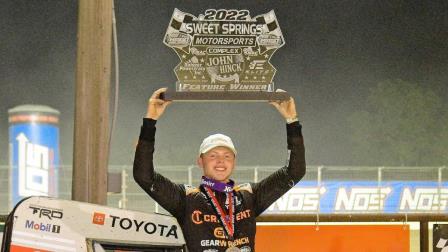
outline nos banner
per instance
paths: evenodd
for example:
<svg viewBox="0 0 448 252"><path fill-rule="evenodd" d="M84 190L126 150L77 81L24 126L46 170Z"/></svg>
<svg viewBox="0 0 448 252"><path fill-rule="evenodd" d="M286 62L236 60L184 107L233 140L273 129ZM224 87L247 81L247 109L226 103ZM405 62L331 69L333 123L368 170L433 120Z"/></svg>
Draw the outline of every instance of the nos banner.
<svg viewBox="0 0 448 252"><path fill-rule="evenodd" d="M433 252L448 252L448 224L434 224L433 227Z"/></svg>
<svg viewBox="0 0 448 252"><path fill-rule="evenodd" d="M316 231L316 226L312 225L308 226L269 226L261 225L257 226L256 243L256 252L270 252L274 251L291 252L303 251L324 252L388 252L392 251L397 252L410 252L410 234L408 225L328 225L320 226Z"/></svg>

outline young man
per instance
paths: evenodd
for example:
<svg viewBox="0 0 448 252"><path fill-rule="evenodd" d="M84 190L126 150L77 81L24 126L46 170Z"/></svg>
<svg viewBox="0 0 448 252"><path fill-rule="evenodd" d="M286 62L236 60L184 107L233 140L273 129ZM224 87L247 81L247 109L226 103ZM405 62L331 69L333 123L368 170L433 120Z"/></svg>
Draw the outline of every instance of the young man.
<svg viewBox="0 0 448 252"><path fill-rule="evenodd" d="M232 251L253 252L255 247L256 217L260 214L298 182L304 175L306 170L304 148L301 127L298 121L294 100L292 98L286 102L270 102L286 120L288 152L290 156L288 166L281 168L258 183L235 185L230 177L234 169L237 152L230 137L220 134L212 135L204 139L199 149L198 166L204 170L201 185L197 188L190 185L176 184L154 171L153 158L155 135L155 125L157 121L171 102L159 99L161 93L166 91L166 87L155 91L149 100L146 117L144 118L134 160L134 179L150 196L177 219L182 229L189 252L227 252Z"/></svg>

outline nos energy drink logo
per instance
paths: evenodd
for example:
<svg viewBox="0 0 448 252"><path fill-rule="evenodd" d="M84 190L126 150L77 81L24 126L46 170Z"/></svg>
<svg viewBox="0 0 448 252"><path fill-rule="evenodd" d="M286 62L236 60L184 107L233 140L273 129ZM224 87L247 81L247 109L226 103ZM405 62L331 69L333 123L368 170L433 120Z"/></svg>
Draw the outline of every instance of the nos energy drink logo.
<svg viewBox="0 0 448 252"><path fill-rule="evenodd" d="M315 181L301 181L295 187L290 190L270 206L265 213L285 214L298 213L308 214L313 213L408 213L446 213L448 210L448 182L439 183L432 181L383 181L379 187L377 182L369 181L324 181L319 187Z"/></svg>
<svg viewBox="0 0 448 252"><path fill-rule="evenodd" d="M21 198L34 195L53 196L57 196L58 171L56 168L59 162L58 143L58 129L55 125L30 123L31 124L17 124L10 127L11 162L12 172L12 188L13 204L16 204Z"/></svg>

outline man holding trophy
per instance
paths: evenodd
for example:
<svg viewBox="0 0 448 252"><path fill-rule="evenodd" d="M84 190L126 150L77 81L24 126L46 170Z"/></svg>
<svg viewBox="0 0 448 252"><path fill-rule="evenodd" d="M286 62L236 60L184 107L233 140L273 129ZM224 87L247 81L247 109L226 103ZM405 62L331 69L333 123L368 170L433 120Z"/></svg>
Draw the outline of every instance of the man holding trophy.
<svg viewBox="0 0 448 252"><path fill-rule="evenodd" d="M250 252L255 251L256 217L301 180L306 171L305 154L301 126L298 120L294 99L285 92L273 92L272 78L276 72L268 60L276 49L283 45L284 41L273 11L251 19L248 10L207 10L197 18L176 9L165 37L165 43L176 51L182 61L175 70L179 80L176 93L169 93L165 87L154 92L148 102L147 112L143 122L135 155L133 172L135 181L156 201L177 219L181 226L189 252L229 252L233 251ZM204 173L199 187L174 183L154 170L153 160L156 126L156 122L164 113L167 106L175 99L194 100L262 100L267 101L278 110L286 122L287 144L289 157L286 165L258 183L249 183L238 185L230 178L235 167L237 152L230 137L222 134L215 134L205 138L199 148L197 163Z"/></svg>
<svg viewBox="0 0 448 252"><path fill-rule="evenodd" d="M153 160L156 125L157 121L171 102L160 99L160 94L167 90L163 88L154 92L148 103L148 110L143 122L134 160L134 179L151 197L176 218L181 226L188 248L190 252L203 251L254 251L256 224L255 218L298 182L304 175L306 170L303 140L300 123L298 122L296 110L293 98L283 102L274 101L270 102L280 113L286 121L288 151L290 155L288 165L280 169L258 183L253 183L237 185L230 178L233 171L237 154L231 139L225 135L217 134L205 138L199 149L198 166L204 170L201 185L197 188L190 185L175 184L160 174L154 171Z"/></svg>

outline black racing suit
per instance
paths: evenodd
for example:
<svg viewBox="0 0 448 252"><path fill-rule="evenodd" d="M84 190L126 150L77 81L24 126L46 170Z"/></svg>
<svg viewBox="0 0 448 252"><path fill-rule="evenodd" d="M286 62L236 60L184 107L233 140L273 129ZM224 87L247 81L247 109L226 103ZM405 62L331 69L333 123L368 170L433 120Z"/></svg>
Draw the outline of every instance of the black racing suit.
<svg viewBox="0 0 448 252"><path fill-rule="evenodd" d="M244 252L254 252L255 245L256 217L260 214L298 182L305 174L306 167L305 163L303 139L299 122L287 124L287 142L290 155L288 166L280 169L258 183L250 183L234 186L235 204L235 229L233 238L227 237L217 215L201 188L196 188L189 185L175 184L160 174L154 171L153 160L156 120L144 118L135 157L133 171L134 179L150 196L177 219L181 227L186 241L187 247L190 252L223 252L229 247L236 246ZM226 198L225 193L215 191L215 194L223 209L228 213L225 202Z"/></svg>

